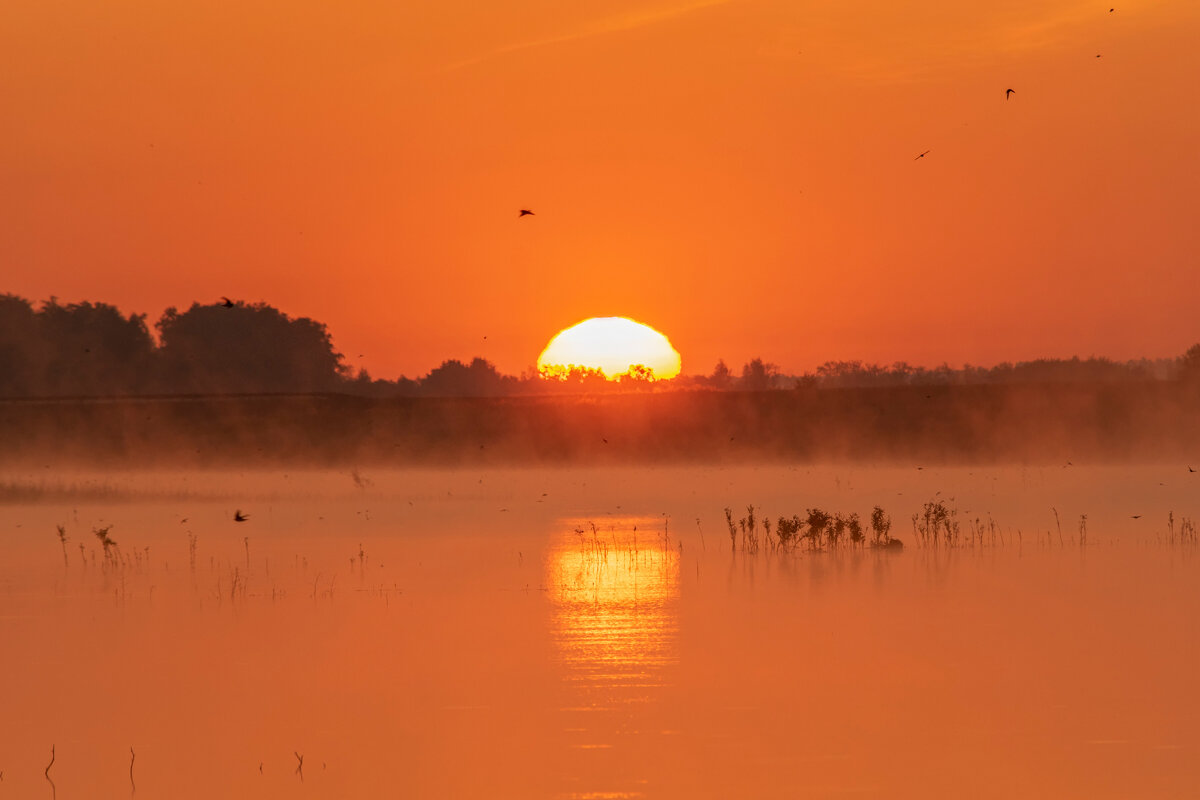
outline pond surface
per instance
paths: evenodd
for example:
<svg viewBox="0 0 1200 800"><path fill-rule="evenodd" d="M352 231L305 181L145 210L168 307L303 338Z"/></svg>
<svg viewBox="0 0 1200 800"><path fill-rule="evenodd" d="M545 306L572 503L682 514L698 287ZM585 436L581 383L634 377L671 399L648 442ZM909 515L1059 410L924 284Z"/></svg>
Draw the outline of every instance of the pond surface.
<svg viewBox="0 0 1200 800"><path fill-rule="evenodd" d="M1200 476L1171 465L956 468L879 466L132 474L87 474L50 470L0 473L0 681L5 725L0 726L0 797L116 798L489 797L503 798L1188 797L1200 796L1200 548L1186 539L1186 521L1200 518ZM729 506L736 530L751 503L759 520L823 509L868 519L875 504L889 513L904 550L776 548L765 534L757 554L731 539L724 509ZM917 547L911 517L940 501L962 529L958 546Z"/></svg>

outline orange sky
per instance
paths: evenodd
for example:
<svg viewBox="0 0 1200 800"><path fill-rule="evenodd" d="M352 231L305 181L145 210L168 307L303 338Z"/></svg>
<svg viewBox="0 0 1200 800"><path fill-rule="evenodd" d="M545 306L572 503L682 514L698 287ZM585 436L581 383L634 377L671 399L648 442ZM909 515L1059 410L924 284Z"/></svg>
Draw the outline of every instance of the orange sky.
<svg viewBox="0 0 1200 800"><path fill-rule="evenodd" d="M0 10L0 289L36 299L103 300L156 317L164 307L227 295L325 321L348 360L381 377L423 374L446 358L484 356L509 373L529 368L553 333L588 316L631 315L670 335L689 372L708 372L720 356L735 366L757 355L797 373L829 359L983 364L1044 356L1173 356L1200 339L1197 202L1200 191L1200 5L1191 0L1090 2L999 0L987 3L761 0L391 1L262 3L7 0Z"/></svg>

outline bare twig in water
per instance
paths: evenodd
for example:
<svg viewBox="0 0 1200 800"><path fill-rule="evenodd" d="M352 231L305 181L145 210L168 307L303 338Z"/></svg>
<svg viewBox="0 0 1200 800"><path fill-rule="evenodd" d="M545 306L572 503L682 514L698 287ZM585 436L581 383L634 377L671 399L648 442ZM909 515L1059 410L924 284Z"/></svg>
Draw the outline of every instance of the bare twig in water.
<svg viewBox="0 0 1200 800"><path fill-rule="evenodd" d="M134 781L134 777L133 772L136 755L132 746L130 747L131 757L129 771L132 793L136 793L136 785Z"/></svg>
<svg viewBox="0 0 1200 800"><path fill-rule="evenodd" d="M298 774L301 781L303 781L303 763L304 757L296 751L294 751L294 755L298 760L298 765L296 769L296 773Z"/></svg>
<svg viewBox="0 0 1200 800"><path fill-rule="evenodd" d="M49 775L50 768L53 766L56 757L54 744L52 747L51 759L44 772L47 781L51 784L52 790L52 798L56 798L56 787Z"/></svg>

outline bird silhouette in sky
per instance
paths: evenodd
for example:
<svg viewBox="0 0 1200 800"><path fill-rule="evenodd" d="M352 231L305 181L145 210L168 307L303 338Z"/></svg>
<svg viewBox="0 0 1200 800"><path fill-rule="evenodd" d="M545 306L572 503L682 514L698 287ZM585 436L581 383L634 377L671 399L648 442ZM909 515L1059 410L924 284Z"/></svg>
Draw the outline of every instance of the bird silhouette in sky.
<svg viewBox="0 0 1200 800"><path fill-rule="evenodd" d="M1006 100L1008 100L1011 94L1015 93L1015 90L1008 88L1010 89L1006 89L1006 93L1005 94Z"/></svg>
<svg viewBox="0 0 1200 800"><path fill-rule="evenodd" d="M1189 464L1188 469L1189 473L1195 473L1197 470L1192 467Z"/></svg>
<svg viewBox="0 0 1200 800"><path fill-rule="evenodd" d="M222 301L221 305L226 308L231 308L235 306L234 302L227 297L222 296Z"/></svg>
<svg viewBox="0 0 1200 800"><path fill-rule="evenodd" d="M248 520L250 516L243 514L239 509L235 511L234 520L237 522L244 522Z"/></svg>
<svg viewBox="0 0 1200 800"><path fill-rule="evenodd" d="M932 152L930 150L926 150L914 158L914 160L916 160L924 157L930 152Z"/></svg>
<svg viewBox="0 0 1200 800"><path fill-rule="evenodd" d="M1140 519L1142 515L1138 514L1139 515L1131 515L1131 519Z"/></svg>
<svg viewBox="0 0 1200 800"><path fill-rule="evenodd" d="M534 215L534 211L527 209L521 209L519 212L519 218L529 215Z"/></svg>

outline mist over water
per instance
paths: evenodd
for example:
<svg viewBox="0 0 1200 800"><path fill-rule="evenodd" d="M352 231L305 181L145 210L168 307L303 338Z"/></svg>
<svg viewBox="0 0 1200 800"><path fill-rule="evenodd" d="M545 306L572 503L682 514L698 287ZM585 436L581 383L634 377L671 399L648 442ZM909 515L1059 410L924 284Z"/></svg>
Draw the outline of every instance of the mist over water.
<svg viewBox="0 0 1200 800"><path fill-rule="evenodd" d="M1192 674L1197 658L1196 546L1181 540L1182 522L1200 516L1194 473L1168 464L998 467L802 465L516 468L53 472L27 466L4 471L0 496L0 635L10 656L0 661L0 681L10 688L0 746L5 790L23 798L52 795L43 771L55 746L51 777L59 797L128 797L131 745L138 796L662 797L930 796L1182 797L1195 790L1200 704ZM876 504L890 514L900 553L861 547L746 550L727 530L726 506L737 524L752 503L760 520L820 509L867 516ZM963 531L958 546L917 547L910 519L930 502L945 502Z"/></svg>

